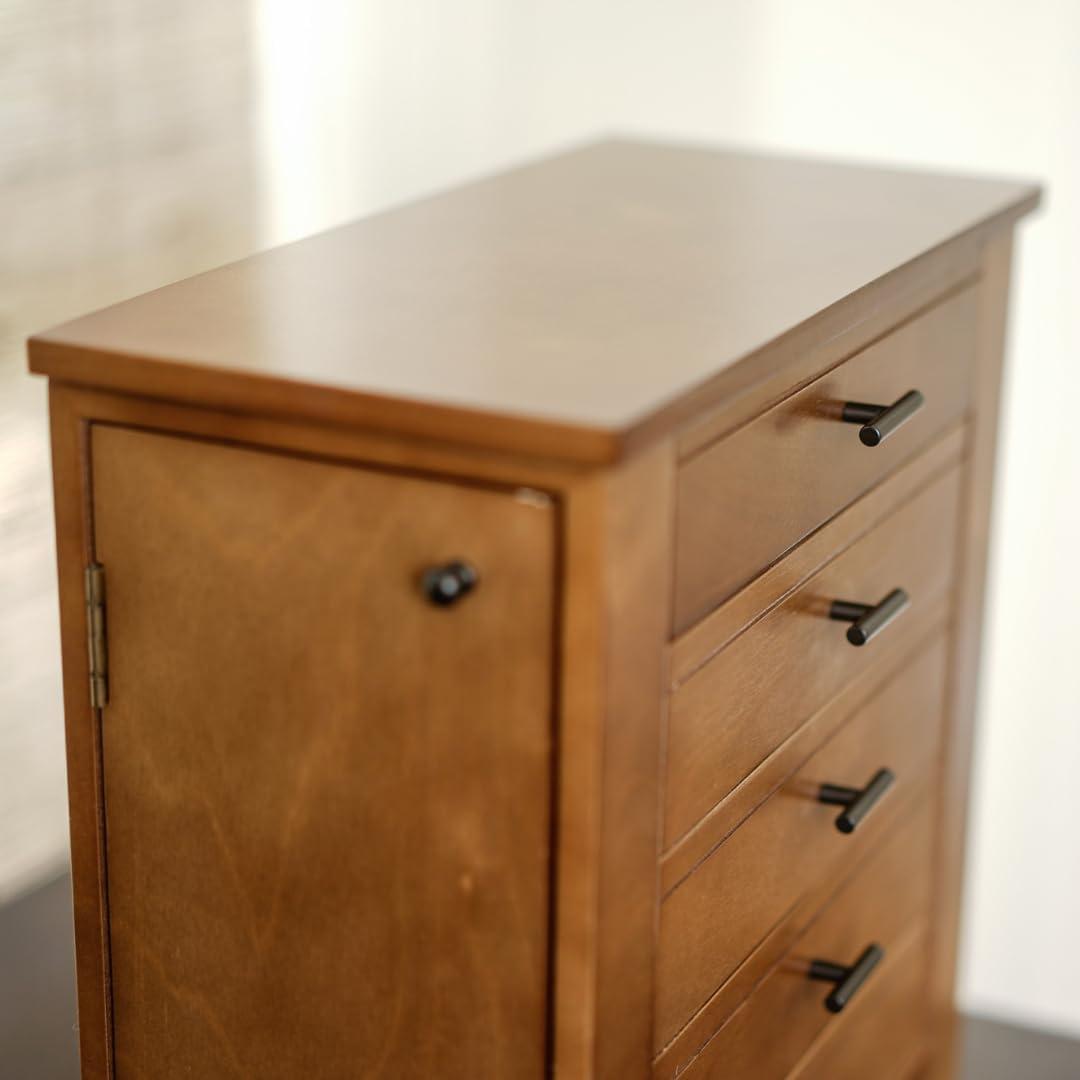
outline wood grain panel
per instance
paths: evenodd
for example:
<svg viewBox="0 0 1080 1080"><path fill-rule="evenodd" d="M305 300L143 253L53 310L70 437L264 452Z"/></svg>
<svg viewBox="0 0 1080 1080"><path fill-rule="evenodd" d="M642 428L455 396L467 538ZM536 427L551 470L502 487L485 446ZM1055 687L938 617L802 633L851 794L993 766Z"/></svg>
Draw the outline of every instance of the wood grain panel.
<svg viewBox="0 0 1080 1080"><path fill-rule="evenodd" d="M828 606L833 599L878 601L896 586L908 590L912 607L898 619L916 619L950 583L955 552L960 476L954 468L884 520L777 605L677 689L670 704L664 846L672 846L783 740L869 664L877 651L894 648L889 626L864 648L853 648L844 637L844 624L827 619Z"/></svg>
<svg viewBox="0 0 1080 1080"><path fill-rule="evenodd" d="M661 859L661 893L666 896L697 867L745 820L775 792L821 746L871 701L881 694L894 677L913 662L933 638L947 628L949 599L947 592L915 621L896 626L892 649L883 652L855 678L779 745L673 847L664 852Z"/></svg>
<svg viewBox="0 0 1080 1080"><path fill-rule="evenodd" d="M963 412L968 399L975 338L976 290L968 288L918 317L684 464L679 473L675 601L675 632L689 626L897 467ZM922 390L926 405L895 434L875 448L864 447L858 440L858 427L840 422L839 411L844 401L891 403L912 388Z"/></svg>
<svg viewBox="0 0 1080 1080"><path fill-rule="evenodd" d="M787 1075L822 1031L844 1019L830 1014L822 1005L830 986L807 978L808 964L814 958L850 965L866 945L874 941L884 948L885 956L862 989L866 991L904 955L905 947L925 924L930 898L934 807L927 797L916 814L907 817L851 880L845 882L819 916L767 976L757 989L703 1045L694 1040L679 1039L657 1059L653 1080L722 1078L726 1080L776 1080Z"/></svg>
<svg viewBox="0 0 1080 1080"><path fill-rule="evenodd" d="M603 577L607 626L605 659L606 705L601 817L603 825L599 899L596 1080L619 1080L647 1074L652 1051L658 886L659 809L662 772L662 723L667 673L663 646L670 619L670 595L661 583L668 581L672 557L674 504L674 467L670 447L660 446L611 472L607 479L606 539L608 550Z"/></svg>
<svg viewBox="0 0 1080 1080"><path fill-rule="evenodd" d="M555 533L552 505L543 500L101 426L92 441L96 556L106 565L112 696L104 720L103 751L116 1069L119 1074L155 1076L542 1076L546 1070L552 750L551 662ZM417 577L426 566L460 555L480 568L481 585L456 607L437 609L421 596Z"/></svg>
<svg viewBox="0 0 1080 1080"><path fill-rule="evenodd" d="M670 567L674 469L669 447L660 446L616 468L574 480L560 498L566 538L562 567L564 584L560 631L560 754L555 978L554 1075L571 1080L614 1080L647 1075L652 1058L654 955L658 904L657 865L662 707L666 677L663 646L670 613L664 584Z"/></svg>
<svg viewBox="0 0 1080 1080"><path fill-rule="evenodd" d="M85 1080L107 1080L112 1077L111 1004L106 897L104 815L101 785L101 713L90 706L86 611L82 572L93 556L87 469L88 425L66 390L50 382L50 424L58 566L73 900L73 918L76 946L77 1005L80 1065Z"/></svg>
<svg viewBox="0 0 1080 1080"><path fill-rule="evenodd" d="M1012 232L1001 232L985 248L979 295L978 348L974 395L975 412L970 433L969 463L966 472L962 523L958 541L959 575L956 606L956 628L950 688L951 719L941 773L941 819L938 837L938 872L931 987L934 1024L938 1050L930 1074L937 1080L953 1076L957 1064L955 987L972 753L977 708L978 674L983 634L983 611L990 536L991 510L1012 253Z"/></svg>
<svg viewBox="0 0 1080 1080"><path fill-rule="evenodd" d="M806 923L806 906L823 882L845 877L861 855L873 848L912 792L924 788L939 748L947 652L947 642L941 637L880 691L665 899L661 909L657 962L657 1022L659 1046L664 1046L755 948L759 962L767 939L781 923ZM891 791L852 835L841 834L833 825L839 809L816 802L816 794L822 782L861 787L881 767L891 768L897 778ZM718 1010L708 1010L718 1022Z"/></svg>
<svg viewBox="0 0 1080 1080"><path fill-rule="evenodd" d="M906 944L891 964L866 986L865 993L856 997L835 1024L830 1024L789 1076L791 1080L836 1080L840 1078L894 1080L911 1077L926 1053L929 1034L926 989L928 952L926 933Z"/></svg>
<svg viewBox="0 0 1080 1080"><path fill-rule="evenodd" d="M673 688L684 682L734 638L822 567L949 468L961 462L968 435L961 423L861 498L722 605L673 641L670 648L671 684Z"/></svg>

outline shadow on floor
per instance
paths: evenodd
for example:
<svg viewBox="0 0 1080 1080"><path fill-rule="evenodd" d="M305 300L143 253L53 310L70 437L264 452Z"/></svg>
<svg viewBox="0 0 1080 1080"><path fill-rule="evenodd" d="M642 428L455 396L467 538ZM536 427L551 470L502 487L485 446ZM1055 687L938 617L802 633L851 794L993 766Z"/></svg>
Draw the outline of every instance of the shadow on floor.
<svg viewBox="0 0 1080 1080"><path fill-rule="evenodd" d="M77 1035L75 1029L74 960L70 881L65 875L0 908L0 1076L21 1080L74 1080L78 1075Z"/></svg>

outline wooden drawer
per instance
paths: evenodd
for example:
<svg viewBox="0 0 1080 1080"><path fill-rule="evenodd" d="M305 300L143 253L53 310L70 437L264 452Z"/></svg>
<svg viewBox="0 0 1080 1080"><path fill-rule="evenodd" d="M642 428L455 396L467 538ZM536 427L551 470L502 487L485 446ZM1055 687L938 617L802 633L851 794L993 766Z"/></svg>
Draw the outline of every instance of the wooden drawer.
<svg viewBox="0 0 1080 1080"><path fill-rule="evenodd" d="M954 468L940 476L807 579L682 683L672 694L669 717L664 833L665 850L675 844L786 738L885 651L895 647L898 627L890 626L863 648L852 647L845 638L845 625L826 617L833 599L877 601L897 586L908 591L911 607L899 616L898 623L923 619L950 582L953 570L960 491L960 471Z"/></svg>
<svg viewBox="0 0 1080 1080"><path fill-rule="evenodd" d="M678 472L674 614L675 633L680 632L728 597L897 466L964 412L970 396L970 372L974 354L976 306L974 289L965 289L914 319L688 461ZM925 396L924 408L888 439L872 449L860 444L857 427L839 421L839 409L844 401L890 403L914 388Z"/></svg>
<svg viewBox="0 0 1080 1080"><path fill-rule="evenodd" d="M831 1014L823 1005L831 985L808 978L809 962L815 959L850 965L869 943L883 947L885 955L848 1006L852 1011L893 968L904 963L910 942L919 935L926 920L931 891L931 862L934 819L929 786L919 790L919 805L843 885L816 918L746 1000L711 1037L699 1038L693 1026L656 1059L653 1080L670 1080L677 1075L695 1080L717 1077L726 1080L767 1080L786 1076L825 1029L843 1024L846 1014Z"/></svg>
<svg viewBox="0 0 1080 1080"><path fill-rule="evenodd" d="M822 887L846 875L860 857L871 851L915 790L924 786L939 745L947 658L947 639L937 635L912 661L875 690L854 716L666 898L661 908L658 950L657 999L658 1046L664 1046L694 1013L705 1007L714 1028L738 1001L738 978L724 985L745 960L750 981L776 959L822 898ZM894 772L895 780L880 802L850 835L842 834L834 825L839 809L816 801L822 783L860 787L883 766Z"/></svg>
<svg viewBox="0 0 1080 1080"><path fill-rule="evenodd" d="M918 936L899 952L894 963L881 972L881 977L867 984L865 994L854 1000L836 1024L827 1024L821 1035L790 1075L791 1080L835 1080L847 1077L863 1080L900 1080L914 1075L926 1053L929 1030L926 994L928 936Z"/></svg>

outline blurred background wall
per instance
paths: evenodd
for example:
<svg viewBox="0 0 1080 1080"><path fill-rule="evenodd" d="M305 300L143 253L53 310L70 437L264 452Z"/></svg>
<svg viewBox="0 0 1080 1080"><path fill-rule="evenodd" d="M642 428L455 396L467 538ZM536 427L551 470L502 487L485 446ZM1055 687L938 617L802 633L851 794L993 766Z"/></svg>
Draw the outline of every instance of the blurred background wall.
<svg viewBox="0 0 1080 1080"><path fill-rule="evenodd" d="M257 244L253 110L256 90L251 10L215 0L93 0L0 0L0 597L0 903L54 872L66 862L67 824L45 389L42 380L27 378L24 339L32 331L247 253Z"/></svg>
<svg viewBox="0 0 1080 1080"><path fill-rule="evenodd" d="M0 525L4 547L0 584L9 599L0 616L0 896L13 894L64 859L64 802L43 393L22 375L21 338L32 329L270 244L283 242L594 135L615 130L896 164L1031 176L1048 183L1047 210L1020 230L983 687L962 994L970 1010L1079 1035L1080 879L1080 734L1074 553L1080 549L1080 455L1069 418L1080 395L1080 333L1075 312L1080 294L1080 7L1074 0L818 1L780 0L545 0L396 0L253 1L0 0Z"/></svg>

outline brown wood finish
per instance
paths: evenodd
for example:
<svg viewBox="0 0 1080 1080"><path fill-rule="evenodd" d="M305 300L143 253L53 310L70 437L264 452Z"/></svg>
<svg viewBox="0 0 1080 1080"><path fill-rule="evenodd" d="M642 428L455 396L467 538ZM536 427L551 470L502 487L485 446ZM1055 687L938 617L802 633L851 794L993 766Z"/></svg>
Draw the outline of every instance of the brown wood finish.
<svg viewBox="0 0 1080 1080"><path fill-rule="evenodd" d="M676 850L687 858L666 858L661 865L662 895L667 895L720 843L752 814L761 803L790 777L791 772L830 731L835 731L867 702L886 690L889 680L905 668L943 627L944 603L941 612L933 622L933 630L917 639L914 648L907 644L887 665L882 665L856 680L799 732L799 737L784 745L788 754L777 755L768 765L756 790L749 782L741 784L710 819L716 830L711 836L704 831L691 835L702 842L693 861L689 859L690 851ZM800 907L778 921L758 943L748 943L749 954L685 1028L682 1037L702 1043L766 975L778 956L788 949L833 884L821 876L806 894ZM906 813L905 807L895 812Z"/></svg>
<svg viewBox="0 0 1080 1080"><path fill-rule="evenodd" d="M884 689L892 677L906 668L933 637L946 628L950 600L947 594L939 597L930 607L924 619L897 625L890 649L879 654L835 696L781 743L688 833L677 845L663 853L661 860L661 895L666 896L702 863L715 848L800 767L802 763L852 716Z"/></svg>
<svg viewBox="0 0 1080 1080"><path fill-rule="evenodd" d="M677 633L700 618L878 481L958 417L966 407L975 342L975 291L969 287L899 329L683 465L679 473L674 627ZM919 389L926 399L923 408L889 439L872 449L861 445L856 427L840 421L839 413L844 401L891 403L911 389Z"/></svg>
<svg viewBox="0 0 1080 1080"><path fill-rule="evenodd" d="M640 1072L651 1057L653 952L656 900L653 871L644 880L630 878L633 865L655 867L657 804L638 789L633 830L625 817L606 816L606 832L639 837L638 849L610 867L603 914L600 907L601 791L605 742L616 751L623 733L631 737L623 753L650 752L658 775L658 735L624 726L604 740L605 679L627 690L639 714L650 702L650 664L642 662L639 644L634 665L621 664L608 636L617 629L624 643L657 630L661 640L671 615L648 592L670 564L670 538L664 548L663 529L670 534L673 469L654 454L610 474L553 468L548 462L472 452L367 433L212 412L52 384L54 438L73 424L71 457L73 513L81 513L84 485L77 437L80 415L112 424L183 433L236 447L284 447L300 455L359 464L377 462L401 473L441 474L447 480L473 475L514 490L518 485L562 490L555 506L561 509L564 536L560 687L556 937L554 963L553 1059L559 1076L607 1075L597 1070L605 1055L625 1053L627 1022L617 1015L600 1034L595 1027L596 996L611 993L629 1010L627 995L637 986L638 1009L647 1012L629 1051L641 1059ZM78 936L80 963L88 973L80 982L80 1016L93 1016L93 984L103 965L93 929L106 923L103 866L83 860L87 870L80 879L76 860L76 913L85 925ZM65 648L70 717L86 705L85 617L80 570L71 587L72 638L80 649ZM597 941L599 924L621 927L637 957L637 978L626 978L626 958L610 945L602 956ZM72 835L89 835L94 830L95 802L82 788L72 800ZM84 1061L92 1061L87 1045L104 1055L108 1046L105 1027L88 1023L82 1029ZM631 505L643 502L656 511L650 528L630 529ZM61 547L70 540L72 565L82 568L82 532L72 535L69 528L58 537ZM608 628L610 598L617 598L626 617ZM82 745L68 773L73 780L81 774L87 752ZM641 930L643 887L649 898L649 925ZM56 456L58 495L66 458ZM623 900L636 904L636 913L624 918ZM637 592L627 590L628 574L640 579ZM663 661L659 645L652 665ZM617 775L607 782L618 789Z"/></svg>
<svg viewBox="0 0 1080 1080"><path fill-rule="evenodd" d="M913 1076L925 1058L928 1044L927 1005L925 992L929 954L927 933L906 943L881 975L867 984L864 993L855 998L836 1024L830 1024L791 1073L790 1080L836 1080L840 1077L898 1080Z"/></svg>
<svg viewBox="0 0 1080 1080"><path fill-rule="evenodd" d="M975 406L965 487L965 500L959 544L960 572L957 591L955 643L950 682L950 725L940 777L941 797L936 910L933 925L935 940L929 992L934 1013L937 1054L931 1074L942 1079L952 1076L956 1066L954 991L970 780L971 756L977 705L978 671L982 640L982 621L991 518L991 504L1012 250L1012 233L1000 233L985 248L980 288Z"/></svg>
<svg viewBox="0 0 1080 1080"><path fill-rule="evenodd" d="M863 988L868 990L874 979L887 971L894 953L902 957L906 943L925 925L931 890L931 860L934 814L932 800L924 799L918 812L905 818L850 880L845 881L817 918L772 969L760 985L703 1046L684 1039L676 1042L657 1059L653 1080L672 1080L676 1075L693 1080L717 1076L727 1080L771 1080L786 1076L818 1035L836 1020L822 1005L830 985L808 979L807 968L813 958L849 965L871 941L883 946L886 955Z"/></svg>
<svg viewBox="0 0 1080 1080"><path fill-rule="evenodd" d="M656 582L666 580L672 560L674 503L674 471L669 447L662 447L617 470L609 483L605 534L609 543L604 575L607 640L605 671L606 695L604 757L601 791L602 846L599 895L596 1077L646 1076L652 1054L657 907L657 872L661 767L658 707L667 679L663 646L671 613Z"/></svg>
<svg viewBox="0 0 1080 1080"><path fill-rule="evenodd" d="M95 554L106 566L113 693L103 737L116 1072L134 1075L296 1076L314 1067L323 1075L545 1075L546 1057L552 750L550 659L555 528L550 502L99 426L92 435ZM424 568L465 552L481 570L482 584L453 612L428 604L416 584Z"/></svg>
<svg viewBox="0 0 1080 1080"><path fill-rule="evenodd" d="M591 1077L597 1046L599 867L602 839L601 782L604 766L604 697L606 630L604 606L605 525L603 477L593 476L578 482L565 495L563 590L559 642L559 757L556 836L557 843L553 1029L555 1075Z"/></svg>
<svg viewBox="0 0 1080 1080"><path fill-rule="evenodd" d="M1039 198L1031 185L854 167L656 144L609 140L188 279L37 336L30 346L34 369L62 380L238 410L354 424L497 449L516 448L569 460L606 461L687 421L690 402L698 412L732 394L734 369L750 358L756 381L777 369L758 353L830 307L848 302L847 323L856 322L861 290L922 255L1016 218ZM808 271L807 252L829 252Z"/></svg>
<svg viewBox="0 0 1080 1080"><path fill-rule="evenodd" d="M696 1012L713 1031L723 1018L723 1003L710 1000L753 950L755 967L777 952L770 938L783 941L783 932L805 923L823 883L842 879L859 858L874 847L915 790L925 789L925 778L938 758L946 667L946 642L939 637L863 704L856 715L779 788L683 882L662 903L657 954L657 1049L665 1047ZM862 787L880 767L891 767L897 779L882 801L854 833L845 836L833 826L839 808L818 803L816 796L822 782Z"/></svg>
<svg viewBox="0 0 1080 1080"><path fill-rule="evenodd" d="M101 711L90 708L86 615L82 570L93 558L87 477L88 426L80 411L63 388L50 384L50 419L59 588L74 923L76 946L77 1002L80 1060L84 1078L112 1078L109 934L105 871L104 809L102 800L100 742Z"/></svg>
<svg viewBox="0 0 1080 1080"><path fill-rule="evenodd" d="M953 429L808 538L790 553L704 619L673 640L670 646L671 687L676 689L739 634L832 559L947 470L961 462L968 436L961 424Z"/></svg>
<svg viewBox="0 0 1080 1080"><path fill-rule="evenodd" d="M942 247L926 253L861 291L855 302L844 302L828 308L725 373L723 395L696 410L688 409L686 423L675 439L680 460L687 460L863 350L895 328L916 317L948 295L973 284L979 273L982 236L970 234Z"/></svg>
<svg viewBox="0 0 1080 1080"><path fill-rule="evenodd" d="M904 944L878 979L867 984L865 993L856 998L844 1012L839 1023L827 1025L820 1037L790 1074L791 1080L835 1080L839 1077L897 1080L913 1076L926 1059L929 1034L926 997L927 963L929 959L928 934L923 934Z"/></svg>
<svg viewBox="0 0 1080 1080"><path fill-rule="evenodd" d="M819 567L846 548L891 512L960 460L966 436L963 428L956 428L813 535L753 583L673 642L670 651L671 684L676 688L757 619L760 613L771 609ZM681 840L662 857L662 895L667 893L814 750L902 664L907 663L928 636L927 627L937 628L945 618L946 595L934 603L926 619L901 620L891 629L891 648L870 658L864 671L844 686L840 693L782 742Z"/></svg>
<svg viewBox="0 0 1080 1080"><path fill-rule="evenodd" d="M50 382L83 1077L93 1080L192 1068L210 1075L554 1075L566 1080L778 1075L904 1065L892 1047L926 1029L902 1002L930 998L935 1075L945 1078L993 436L1012 222L1039 200L1036 188L615 141L584 149L181 283L34 338L30 358ZM871 362L893 380L921 365L942 386L923 418L876 451L859 447L854 427L823 425L864 456L854 473L801 472L781 415ZM676 615L676 487L706 460L724 475L745 467L747 500L802 477L768 526L714 540L715 565L757 550L750 582L721 603L706 580L699 623ZM841 837L803 787L859 765L887 743L905 778L853 837ZM803 975L811 951L848 960L879 932L891 940L888 959L844 1017L830 1020ZM418 604L413 577L387 570L434 548L484 564L477 594L443 612ZM107 571L112 698L101 713L89 708L82 569L96 554ZM877 599L897 583L912 591L914 606L862 651L822 616L829 599ZM933 718L922 705L900 741L899 702L933 697L948 632L944 753L936 769L926 749ZM935 836L928 986L922 956L929 834ZM699 1011L654 1061L656 1031L677 1029L672 993ZM719 505L683 492L681 521ZM671 914L698 891L683 926L673 951ZM406 738L417 714L433 719L422 738Z"/></svg>
<svg viewBox="0 0 1080 1080"><path fill-rule="evenodd" d="M651 1058L655 939L658 902L656 883L661 766L658 709L666 679L663 644L671 615L657 586L670 566L674 469L664 447L608 473L572 484L563 495L567 538L561 660L562 691L558 911L556 922L555 1072L558 1076L615 1078L647 1074Z"/></svg>
<svg viewBox="0 0 1080 1080"><path fill-rule="evenodd" d="M912 604L897 620L918 620L951 580L959 496L959 474L954 470L934 482L801 585L721 651L672 694L667 745L668 780L664 827L665 849L675 844L780 744L870 662L874 653L892 648L891 626L863 648L852 647L845 639L845 625L828 619L828 606L835 598L875 603L897 586L908 591ZM910 541L914 535L925 539L917 546Z"/></svg>
<svg viewBox="0 0 1080 1080"><path fill-rule="evenodd" d="M106 392L53 381L50 386L78 414L115 424L165 432L182 432L225 444L293 452L299 455L381 467L406 473L435 476L454 481L543 489L563 488L596 475L594 471L564 465L546 458L532 458L518 454L480 453L473 449L435 442L416 441L361 429L330 426L201 409L175 403Z"/></svg>

